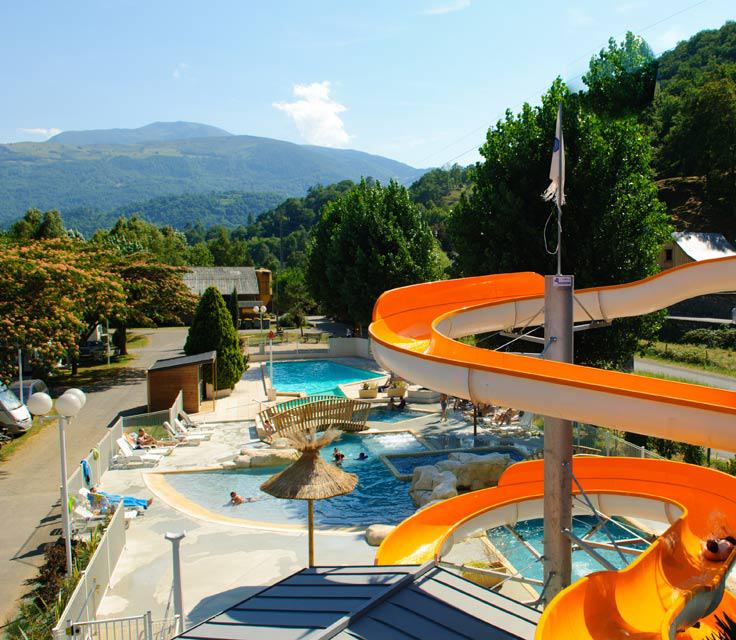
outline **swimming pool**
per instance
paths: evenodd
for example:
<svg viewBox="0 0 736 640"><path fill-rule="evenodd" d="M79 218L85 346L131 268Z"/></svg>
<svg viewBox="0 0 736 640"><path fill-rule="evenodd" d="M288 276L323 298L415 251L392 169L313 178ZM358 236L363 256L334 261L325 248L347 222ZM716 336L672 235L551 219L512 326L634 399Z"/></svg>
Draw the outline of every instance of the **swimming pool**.
<svg viewBox="0 0 736 640"><path fill-rule="evenodd" d="M539 580L543 580L543 566L541 562L536 561L531 551L522 544L504 526L487 531L488 538L513 566L526 577ZM519 522L514 528L538 553L543 554L543 518ZM583 550L577 548L572 555L572 580L575 581L593 572L603 570L603 567ZM598 520L592 516L574 516L573 521L573 533L582 538ZM617 551L598 548L595 550L618 569L623 568L637 557L634 555L624 555L628 562L623 562ZM616 541L635 537L621 527L607 523L607 529ZM610 542L609 538L602 529L588 537L593 542ZM646 533L638 529L629 523L620 519L613 520L623 523L627 529L642 537L647 537ZM647 543L627 543L627 547L645 550ZM533 586L538 592L540 587Z"/></svg>
<svg viewBox="0 0 736 640"><path fill-rule="evenodd" d="M354 367L327 360L305 360L303 361L282 361L273 363L273 377L272 384L278 391L297 392L303 391L309 395L316 394L327 394L339 396L344 396L337 385L384 377L384 374Z"/></svg>
<svg viewBox="0 0 736 640"><path fill-rule="evenodd" d="M379 458L380 454L423 451L425 447L408 432L362 436L346 434L321 453L329 461L334 445L346 455L342 468L359 476L358 484L352 494L314 502L315 524L324 527L366 526L376 523L396 524L414 513L415 508L408 494L408 485L395 479ZM274 498L260 491L260 485L280 469L269 468L174 474L166 475L167 482L181 494L208 510L220 515L279 524L306 522L306 502L297 500L283 500ZM256 502L233 506L228 505L229 491L234 491L245 497L258 497ZM370 456L364 461L355 460L361 451Z"/></svg>
<svg viewBox="0 0 736 640"><path fill-rule="evenodd" d="M391 410L386 408L373 408L369 414L368 421L373 421L387 423L395 423L419 417L431 415L429 413L405 409L402 411Z"/></svg>

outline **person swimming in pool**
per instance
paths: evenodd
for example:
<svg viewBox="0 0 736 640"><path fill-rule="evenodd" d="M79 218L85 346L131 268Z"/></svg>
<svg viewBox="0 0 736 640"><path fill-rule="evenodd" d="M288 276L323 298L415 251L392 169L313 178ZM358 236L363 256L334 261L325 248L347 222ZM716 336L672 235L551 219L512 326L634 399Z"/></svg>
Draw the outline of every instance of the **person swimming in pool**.
<svg viewBox="0 0 736 640"><path fill-rule="evenodd" d="M254 502L258 499L254 497L244 498L236 493L235 491L230 491L230 503L233 505L238 505L242 504L246 502Z"/></svg>
<svg viewBox="0 0 736 640"><path fill-rule="evenodd" d="M368 458L367 454L366 453L361 451L358 456L357 459L358 460L367 460Z"/></svg>
<svg viewBox="0 0 736 640"><path fill-rule="evenodd" d="M345 456L337 447L335 447L332 455L334 462L337 466L341 466Z"/></svg>

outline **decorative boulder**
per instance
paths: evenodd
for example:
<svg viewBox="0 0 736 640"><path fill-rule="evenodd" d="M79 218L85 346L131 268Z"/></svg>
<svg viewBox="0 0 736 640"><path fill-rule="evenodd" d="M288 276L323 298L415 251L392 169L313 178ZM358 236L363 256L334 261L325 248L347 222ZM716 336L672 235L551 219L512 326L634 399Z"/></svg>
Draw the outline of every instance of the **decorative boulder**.
<svg viewBox="0 0 736 640"><path fill-rule="evenodd" d="M237 468L249 468L251 459L250 456L244 455L237 455L231 463ZM223 468L225 466L223 463Z"/></svg>
<svg viewBox="0 0 736 640"><path fill-rule="evenodd" d="M432 465L416 466L413 471L412 480L410 491L431 491L437 483L437 477L440 472L436 466Z"/></svg>
<svg viewBox="0 0 736 640"><path fill-rule="evenodd" d="M457 487L457 478L451 471L444 471L440 473L440 481L435 486L429 496L430 500L442 500L459 495L458 494Z"/></svg>
<svg viewBox="0 0 736 640"><path fill-rule="evenodd" d="M254 449L247 448L240 451L241 455L236 457L234 461L237 466L244 467L272 467L285 466L293 462L299 458L299 452L294 449L272 449L268 448ZM248 462L246 465L246 458Z"/></svg>
<svg viewBox="0 0 736 640"><path fill-rule="evenodd" d="M434 465L418 467L414 469L411 487L409 491L410 495L417 506L422 506L429 502L443 499L457 495L457 481L455 475L450 471L439 471Z"/></svg>
<svg viewBox="0 0 736 640"><path fill-rule="evenodd" d="M396 527L392 525L380 524L373 524L368 527L365 532L365 539L368 545L373 546L379 546L388 535Z"/></svg>
<svg viewBox="0 0 736 640"><path fill-rule="evenodd" d="M495 486L504 470L508 467L511 462L510 456L503 454L492 453L487 455L480 455L474 456L465 460L460 468L456 469L457 485L463 487L467 487L472 490L476 490Z"/></svg>

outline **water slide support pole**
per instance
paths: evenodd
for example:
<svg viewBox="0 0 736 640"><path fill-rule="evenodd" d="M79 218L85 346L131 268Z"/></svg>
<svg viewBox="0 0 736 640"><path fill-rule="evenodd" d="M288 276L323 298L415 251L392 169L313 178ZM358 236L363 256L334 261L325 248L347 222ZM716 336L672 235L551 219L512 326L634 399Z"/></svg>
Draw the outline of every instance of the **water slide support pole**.
<svg viewBox="0 0 736 640"><path fill-rule="evenodd" d="M565 531L572 531L572 482L568 469L572 469L573 439L573 422L546 416L544 435L544 581L547 586L543 600L547 605L554 596L571 583L571 541ZM545 359L561 362L573 362L573 301L574 283L573 276L545 276L545 339L547 345Z"/></svg>

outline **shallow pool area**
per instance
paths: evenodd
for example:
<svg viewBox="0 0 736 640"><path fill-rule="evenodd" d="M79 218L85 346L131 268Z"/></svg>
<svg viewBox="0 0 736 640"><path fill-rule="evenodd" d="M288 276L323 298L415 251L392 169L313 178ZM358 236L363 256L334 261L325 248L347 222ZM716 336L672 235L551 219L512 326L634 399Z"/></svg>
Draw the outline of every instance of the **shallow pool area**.
<svg viewBox="0 0 736 640"><path fill-rule="evenodd" d="M430 413L405 409L402 411L391 410L384 407L379 407L377 408L372 408L369 414L368 421L387 423L396 423L415 418L431 415Z"/></svg>
<svg viewBox="0 0 736 640"><path fill-rule="evenodd" d="M427 448L409 432L363 435L346 434L322 452L324 459L331 461L332 450L336 446L345 456L342 468L359 476L359 483L351 494L314 502L315 524L319 527L362 527L377 523L396 524L415 512L415 508L408 494L408 485L396 479L379 458L383 454L423 451ZM260 491L260 485L280 469L268 468L170 474L166 476L167 482L184 497L215 514L276 524L304 524L306 520L306 501L276 499ZM234 491L244 497L256 497L257 501L235 506L229 504L229 491ZM368 455L368 460L356 460L362 451Z"/></svg>
<svg viewBox="0 0 736 640"><path fill-rule="evenodd" d="M273 363L273 377L272 384L278 391L295 392L304 392L309 395L318 394L324 394L340 396L344 395L338 385L385 377L385 374L346 365L328 360L304 360L300 361L282 361Z"/></svg>
<svg viewBox="0 0 736 640"><path fill-rule="evenodd" d="M486 532L490 541L518 571L528 578L543 580L543 566L525 545L521 544L511 532L504 527L497 527ZM648 546L646 542L629 542L628 540L636 536L646 538L648 534L624 520L615 518L613 523L606 524L607 530L616 541L627 540L626 547L643 550ZM516 523L515 529L538 553L543 554L543 518ZM572 556L572 580L575 581L593 572L605 569L582 549L574 549ZM596 551L619 570L634 560L638 556L625 554L626 562L622 560L617 551L597 547ZM574 516L573 521L573 533L582 538L597 523L597 519L592 516ZM610 543L608 535L601 528L586 539L596 542ZM540 587L532 587L539 592Z"/></svg>

